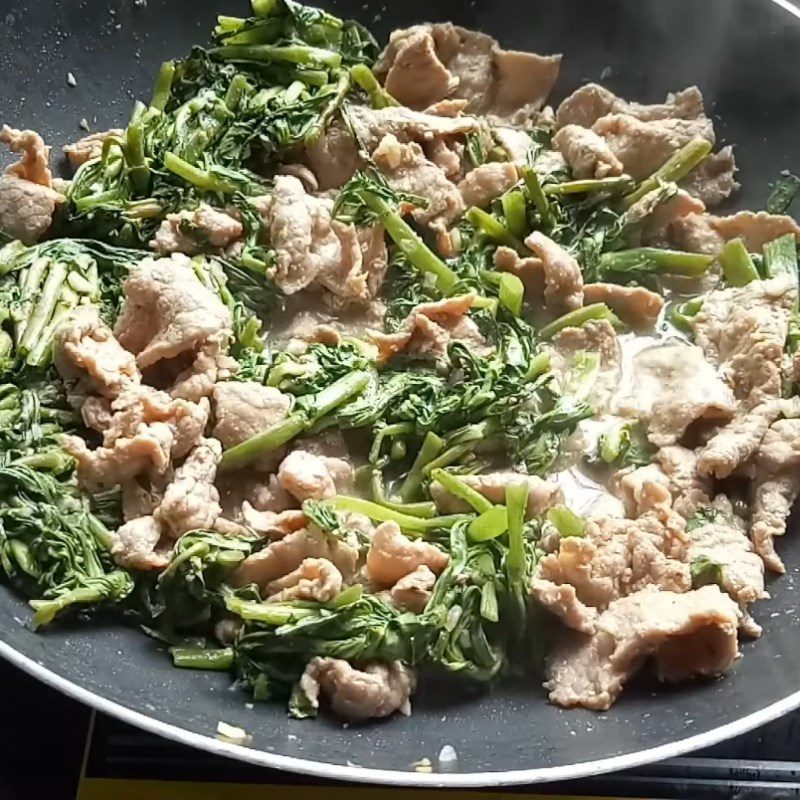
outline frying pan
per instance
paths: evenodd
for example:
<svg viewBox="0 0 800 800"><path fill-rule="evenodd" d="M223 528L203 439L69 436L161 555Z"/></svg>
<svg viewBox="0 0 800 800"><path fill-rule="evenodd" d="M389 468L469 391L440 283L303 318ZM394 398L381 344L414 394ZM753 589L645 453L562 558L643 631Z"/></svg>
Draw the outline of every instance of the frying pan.
<svg viewBox="0 0 800 800"><path fill-rule="evenodd" d="M159 646L136 630L111 623L63 624L36 635L26 626L30 614L24 601L0 586L0 654L37 677L81 701L155 733L245 761L330 778L412 785L470 786L527 783L592 775L677 755L734 736L800 706L800 618L796 588L800 586L800 543L794 522L781 547L788 574L770 583L771 600L756 605L755 615L766 631L761 642L743 644L744 655L725 679L663 689L644 680L631 686L609 712L566 711L547 704L538 676L484 690L422 682L411 717L346 728L333 719L291 721L279 705L245 705L250 698L231 689L229 676L176 670ZM736 143L743 185L740 204L760 209L779 170L800 168L797 139L800 128L800 14L788 0L492 0L330 0L334 13L358 18L384 39L392 28L424 20L450 20L491 33L509 47L566 53L555 100L586 80L600 80L625 97L650 102L661 100L667 92L696 82L704 92L721 140ZM204 40L217 13L246 14L243 0L0 0L0 25L4 20L0 58L0 105L3 120L37 129L56 145L78 138L81 118L95 130L125 123L134 97L148 97L156 64ZM251 747L234 746L213 738L218 720L245 728L253 736ZM454 747L458 759L443 766L436 760L444 744ZM415 771L414 764L424 758L432 760L433 773ZM78 85L68 85L67 72L73 73Z"/></svg>

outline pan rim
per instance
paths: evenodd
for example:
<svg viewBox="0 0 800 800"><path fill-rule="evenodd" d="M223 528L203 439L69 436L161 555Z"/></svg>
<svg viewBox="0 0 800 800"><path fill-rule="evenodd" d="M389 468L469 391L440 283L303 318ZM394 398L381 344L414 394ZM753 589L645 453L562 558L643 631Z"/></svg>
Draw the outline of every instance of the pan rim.
<svg viewBox="0 0 800 800"><path fill-rule="evenodd" d="M427 788L480 788L543 783L584 778L615 772L669 759L712 745L754 729L800 707L800 689L765 707L719 727L662 745L608 758L552 767L480 772L450 773L425 773L335 764L266 752L227 742L165 722L101 696L61 676L0 640L0 657L56 690L92 708L150 733L221 756L255 765L324 779L369 784Z"/></svg>
<svg viewBox="0 0 800 800"><path fill-rule="evenodd" d="M716 744L764 725L800 707L800 689L764 707L718 727L664 744L616 756L559 766L499 771L452 773L427 773L336 764L268 752L230 743L168 723L104 697L58 674L0 640L0 657L48 686L89 707L152 734L217 755L259 766L323 779L370 784L425 788L485 788L544 783L592 777L655 763ZM800 21L800 4L795 0L768 0L796 19Z"/></svg>

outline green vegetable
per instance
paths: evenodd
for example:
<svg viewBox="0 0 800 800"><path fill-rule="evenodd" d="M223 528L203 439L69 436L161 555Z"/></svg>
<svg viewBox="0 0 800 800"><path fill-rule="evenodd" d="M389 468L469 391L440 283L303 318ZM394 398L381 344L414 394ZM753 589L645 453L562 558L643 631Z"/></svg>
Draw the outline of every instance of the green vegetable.
<svg viewBox="0 0 800 800"><path fill-rule="evenodd" d="M589 321L606 319L616 326L621 324L611 310L603 303L594 303L567 313L541 328L539 334L543 340L549 339L566 327L579 327Z"/></svg>
<svg viewBox="0 0 800 800"><path fill-rule="evenodd" d="M616 469L643 466L650 464L656 449L647 441L646 432L640 424L635 422L627 422L618 424L610 430L603 433L598 437L597 460Z"/></svg>
<svg viewBox="0 0 800 800"><path fill-rule="evenodd" d="M561 537L578 537L583 536L584 532L585 524L584 520L570 509L563 505L556 505L548 510L546 516L548 521L557 529Z"/></svg>
<svg viewBox="0 0 800 800"><path fill-rule="evenodd" d="M350 68L350 73L353 79L368 95L372 108L379 109L399 105L397 101L380 85L371 69L366 64L356 64Z"/></svg>
<svg viewBox="0 0 800 800"><path fill-rule="evenodd" d="M599 258L597 268L598 280L606 280L613 276L621 276L630 280L649 273L681 275L691 277L699 277L707 272L714 258L708 255L647 247L604 253Z"/></svg>
<svg viewBox="0 0 800 800"><path fill-rule="evenodd" d="M708 585L716 585L723 589L723 566L719 563L710 559L705 556L700 556L693 559L690 564L690 574L692 582L692 588L695 589Z"/></svg>
<svg viewBox="0 0 800 800"><path fill-rule="evenodd" d="M174 666L182 668L221 671L228 671L234 666L234 652L232 648L210 649L172 647L170 651Z"/></svg>
<svg viewBox="0 0 800 800"><path fill-rule="evenodd" d="M775 277L783 275L791 277L797 282L798 272L797 244L794 234L789 233L765 244L763 249L764 259L764 266L767 277Z"/></svg>
<svg viewBox="0 0 800 800"><path fill-rule="evenodd" d="M767 212L771 214L785 214L791 206L800 188L800 177L787 172L782 174L779 180L776 181L765 206Z"/></svg>
<svg viewBox="0 0 800 800"><path fill-rule="evenodd" d="M725 244L719 256L719 260L728 286L738 287L743 286L760 277L742 240L736 237Z"/></svg>

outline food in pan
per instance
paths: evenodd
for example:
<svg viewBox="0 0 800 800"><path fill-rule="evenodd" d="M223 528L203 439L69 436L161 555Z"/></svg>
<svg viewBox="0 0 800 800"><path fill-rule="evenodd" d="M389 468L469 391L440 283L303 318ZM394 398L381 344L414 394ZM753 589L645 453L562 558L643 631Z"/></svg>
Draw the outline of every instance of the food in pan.
<svg viewBox="0 0 800 800"><path fill-rule="evenodd" d="M150 104L137 103L127 127L90 135L63 149L75 173L65 182L50 173L48 148L37 133L4 126L0 139L20 157L0 180L1 367L0 564L10 584L31 597L36 627L68 614L111 613L168 643L177 667L228 670L259 700L281 699L296 717L313 716L323 704L347 720L407 713L420 669L456 681L488 682L521 671L539 692L537 652L545 651L544 685L552 703L606 710L636 673L646 668L668 683L724 674L739 657L739 639L762 633L751 607L765 595L764 573L784 571L777 546L799 487L800 431L797 224L786 213L800 180L779 180L765 211L718 211L737 189L733 149L718 146L698 88L688 87L651 106L629 101L593 83L548 106L562 57L505 50L491 37L444 22L395 31L382 53L366 28L289 0L253 0L252 18L219 17L212 46L161 66Z"/></svg>

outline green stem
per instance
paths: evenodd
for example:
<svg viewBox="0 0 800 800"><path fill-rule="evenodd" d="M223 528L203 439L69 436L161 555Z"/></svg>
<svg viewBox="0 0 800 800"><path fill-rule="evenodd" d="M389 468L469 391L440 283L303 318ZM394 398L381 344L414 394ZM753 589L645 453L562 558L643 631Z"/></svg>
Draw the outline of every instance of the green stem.
<svg viewBox="0 0 800 800"><path fill-rule="evenodd" d="M175 667L203 670L228 671L234 666L234 653L233 648L203 649L172 647L169 651Z"/></svg>
<svg viewBox="0 0 800 800"><path fill-rule="evenodd" d="M470 539L474 542L482 542L497 538L508 530L508 515L506 507L501 505L496 505L484 512L469 524L467 531Z"/></svg>
<svg viewBox="0 0 800 800"><path fill-rule="evenodd" d="M555 217L549 202L543 191L538 174L534 168L530 166L526 166L522 168L522 175L528 195L534 204L539 214L542 225L546 230L551 230L555 223Z"/></svg>
<svg viewBox="0 0 800 800"><path fill-rule="evenodd" d="M399 496L403 502L411 502L415 494L419 491L424 477L423 468L437 456L444 448L444 440L430 430L426 435L415 459L399 490Z"/></svg>
<svg viewBox="0 0 800 800"><path fill-rule="evenodd" d="M175 71L175 64L171 61L166 61L161 66L157 74L154 86L153 93L150 105L151 107L163 112L168 102Z"/></svg>
<svg viewBox="0 0 800 800"><path fill-rule="evenodd" d="M583 519L566 506L562 505L556 505L548 510L546 517L548 521L554 525L561 536L566 537L571 536L578 537L584 534L585 523Z"/></svg>
<svg viewBox="0 0 800 800"><path fill-rule="evenodd" d="M522 312L524 296L524 284L518 276L511 273L487 270L482 272L481 275L484 279L498 287L498 298L501 304L517 317L521 316Z"/></svg>
<svg viewBox="0 0 800 800"><path fill-rule="evenodd" d="M468 221L476 228L480 230L490 238L496 244L510 247L518 252L523 253L527 252L523 243L517 238L497 219L483 210L474 206L467 210L465 215Z"/></svg>
<svg viewBox="0 0 800 800"><path fill-rule="evenodd" d="M380 109L393 106L399 106L399 104L379 83L371 69L366 64L356 64L350 68L350 74L353 80L368 94L372 109Z"/></svg>
<svg viewBox="0 0 800 800"><path fill-rule="evenodd" d="M788 276L797 281L798 273L797 241L794 234L788 233L765 244L763 248L765 270L767 277Z"/></svg>
<svg viewBox="0 0 800 800"><path fill-rule="evenodd" d="M225 597L225 603L228 610L245 620L259 622L273 626L279 626L314 615L318 612L311 607L293 603L267 603L245 600L232 594Z"/></svg>
<svg viewBox="0 0 800 800"><path fill-rule="evenodd" d="M335 87L323 111L318 115L315 123L304 136L304 144L308 146L314 143L324 132L330 119L333 115L341 106L351 86L349 73L345 70L340 70Z"/></svg>
<svg viewBox="0 0 800 800"><path fill-rule="evenodd" d="M425 518L417 517L402 513L374 502L351 496L339 495L324 502L335 509L363 514L377 521L395 521L407 535L417 538L433 530L442 529L448 529L457 523L471 520L474 516L467 514L456 514Z"/></svg>
<svg viewBox="0 0 800 800"><path fill-rule="evenodd" d="M364 371L357 371L344 376L323 389L314 398L309 423L309 427L336 408L357 395L361 394L370 382L371 375Z"/></svg>
<svg viewBox="0 0 800 800"><path fill-rule="evenodd" d="M424 477L429 477L433 470L440 469L453 464L460 460L461 458L474 450L477 442L471 442L469 443L461 443L453 445L425 465L422 469L422 473Z"/></svg>
<svg viewBox="0 0 800 800"><path fill-rule="evenodd" d="M226 194L232 194L237 190L235 186L220 178L187 162L172 152L166 152L163 159L164 167L189 183L204 191Z"/></svg>
<svg viewBox="0 0 800 800"><path fill-rule="evenodd" d="M524 196L521 190L515 189L508 192L501 197L501 204L507 227L511 234L519 240L524 239L528 231L527 213Z"/></svg>
<svg viewBox="0 0 800 800"><path fill-rule="evenodd" d="M719 255L719 260L728 286L737 287L744 286L760 278L759 274L741 238L736 238L726 242Z"/></svg>
<svg viewBox="0 0 800 800"><path fill-rule="evenodd" d="M451 494L467 503L477 512L481 515L494 507L488 499L457 476L442 469L436 469L431 472L431 479L439 483Z"/></svg>
<svg viewBox="0 0 800 800"><path fill-rule="evenodd" d="M526 562L524 542L524 523L528 505L528 500L530 487L527 482L522 481L507 486L505 492L508 526L508 541L509 547L505 562L507 576L510 586L524 590L524 584L526 572Z"/></svg>
<svg viewBox="0 0 800 800"><path fill-rule="evenodd" d="M685 332L690 333L694 330L692 320L699 312L703 304L703 298L698 297L675 305L669 310L669 318L673 325Z"/></svg>
<svg viewBox="0 0 800 800"><path fill-rule="evenodd" d="M605 253L600 256L598 263L598 270L601 276L607 273L617 272L647 264L655 266L660 273L681 275L691 277L698 277L705 274L715 258L711 255L648 247L632 249Z"/></svg>
<svg viewBox="0 0 800 800"><path fill-rule="evenodd" d="M51 265L41 292L31 315L23 337L19 345L20 352L29 353L33 348L34 342L38 344L44 328L52 316L58 301L61 290L67 274L67 266L62 262L55 262Z"/></svg>
<svg viewBox="0 0 800 800"><path fill-rule="evenodd" d="M18 345L22 340L29 322L31 309L38 294L49 264L49 259L45 257L36 258L24 273L21 280L21 300L18 310L12 313L15 324L15 338Z"/></svg>
<svg viewBox="0 0 800 800"><path fill-rule="evenodd" d="M616 326L621 323L605 303L595 303L572 311L560 317L541 328L539 332L541 339L551 339L555 334L568 327L580 327L588 321L606 319Z"/></svg>
<svg viewBox="0 0 800 800"><path fill-rule="evenodd" d="M225 104L229 111L233 113L237 110L245 93L249 87L247 80L243 74L236 74L231 81L226 92L225 99Z"/></svg>
<svg viewBox="0 0 800 800"><path fill-rule="evenodd" d="M696 167L711 153L712 145L707 139L695 138L677 151L657 170L649 177L640 183L637 189L624 197L622 202L624 207L628 208L647 194L657 188L662 182L678 182Z"/></svg>
<svg viewBox="0 0 800 800"><path fill-rule="evenodd" d="M381 223L394 242L411 264L424 273L430 273L435 276L438 288L444 294L448 294L458 280L457 275L437 256L429 249L397 212L392 209L384 199L368 191L362 191L361 196L366 206L379 217Z"/></svg>
<svg viewBox="0 0 800 800"><path fill-rule="evenodd" d="M541 188L544 194L550 196L559 196L575 194L598 192L619 193L629 190L634 184L632 180L626 176L605 178L577 180L560 183L547 183Z"/></svg>
<svg viewBox="0 0 800 800"><path fill-rule="evenodd" d="M304 45L290 45L280 46L265 44L241 44L237 45L226 45L209 50L209 54L225 60L240 61L289 63L302 65L323 66L333 69L340 68L342 59L341 55L335 51Z"/></svg>
<svg viewBox="0 0 800 800"><path fill-rule="evenodd" d="M130 124L126 132L126 154L130 171L130 176L134 191L138 195L146 195L148 191L150 172L146 163L144 151L144 129L141 121Z"/></svg>
<svg viewBox="0 0 800 800"><path fill-rule="evenodd" d="M224 453L220 462L220 470L225 471L239 468L274 451L304 431L308 425L308 420L305 414L296 413L290 415L285 419L268 430L249 439L231 448Z"/></svg>

